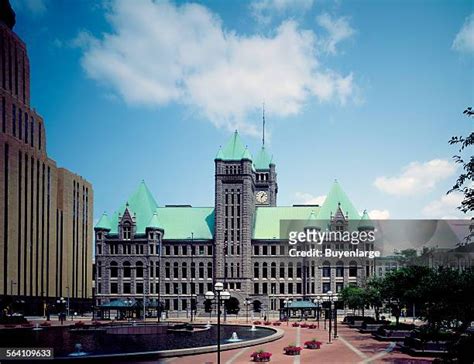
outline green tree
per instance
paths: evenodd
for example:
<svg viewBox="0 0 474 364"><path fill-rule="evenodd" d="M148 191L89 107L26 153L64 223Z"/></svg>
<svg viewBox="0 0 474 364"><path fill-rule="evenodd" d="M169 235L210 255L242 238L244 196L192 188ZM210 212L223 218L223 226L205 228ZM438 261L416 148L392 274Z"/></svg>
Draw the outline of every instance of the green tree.
<svg viewBox="0 0 474 364"><path fill-rule="evenodd" d="M454 136L449 141L450 145L459 145L458 154L453 156L454 161L462 166L463 172L460 174L452 188L447 193L461 192L464 197L461 204L458 208L467 215L470 212L474 211L474 190L472 182L474 179L474 154L467 152L466 154L466 149L470 147L474 144L474 132L472 132L466 136ZM466 238L466 242L469 243L474 235L474 224L471 224L470 229L470 233ZM474 116L474 112L470 106L463 113L470 118ZM471 221L474 221L474 217L471 215Z"/></svg>
<svg viewBox="0 0 474 364"><path fill-rule="evenodd" d="M365 300L365 290L360 287L350 285L345 287L341 291L339 296L341 301L348 307L354 311L357 309L361 309L364 316L364 308L366 303Z"/></svg>
<svg viewBox="0 0 474 364"><path fill-rule="evenodd" d="M375 312L375 317L377 321L379 321L380 313L380 309L383 305L383 298L382 294L383 284L383 278L378 277L374 277L368 281L367 285L364 291L364 302L368 305L373 307Z"/></svg>

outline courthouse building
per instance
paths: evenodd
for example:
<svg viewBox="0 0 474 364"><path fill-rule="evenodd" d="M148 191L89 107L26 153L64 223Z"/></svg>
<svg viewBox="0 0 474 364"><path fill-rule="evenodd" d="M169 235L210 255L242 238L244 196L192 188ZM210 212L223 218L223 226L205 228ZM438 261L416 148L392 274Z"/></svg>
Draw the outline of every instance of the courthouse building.
<svg viewBox="0 0 474 364"><path fill-rule="evenodd" d="M71 307L78 307L92 298L92 245L93 239L92 218L93 193L91 184L78 175L58 166L47 154L46 135L43 119L30 104L30 67L26 45L14 32L15 14L7 0L0 0L0 192L0 307L28 313L43 313L47 305L52 304L60 297L69 297Z"/></svg>
<svg viewBox="0 0 474 364"><path fill-rule="evenodd" d="M204 315L205 292L211 290L215 281L222 281L231 294L230 307L246 311L245 302L251 302L250 310L275 311L283 307L285 299L302 300L314 300L317 296L324 297L328 291L338 292L346 285L363 283L365 279L375 273L373 259L363 258L340 259L334 258L293 258L289 256L288 237L280 235L280 222L287 220L307 222L309 227L325 225L323 229L342 231L349 229L349 222L355 222L357 229L373 229L367 213L359 214L337 181L334 182L322 206L312 205L277 206L278 185L275 161L264 144L254 158L243 142L236 131L225 146L219 150L215 158L215 205L208 207L192 207L188 205L159 205L143 181L136 190L112 215L104 213L95 227L97 288L96 303L104 309L136 304L141 307L144 298L147 307L153 310L160 301L171 314L197 309L197 315ZM353 249L353 244L340 242L324 243L320 248L330 248L340 251ZM360 250L374 250L374 243L361 243L356 247Z"/></svg>

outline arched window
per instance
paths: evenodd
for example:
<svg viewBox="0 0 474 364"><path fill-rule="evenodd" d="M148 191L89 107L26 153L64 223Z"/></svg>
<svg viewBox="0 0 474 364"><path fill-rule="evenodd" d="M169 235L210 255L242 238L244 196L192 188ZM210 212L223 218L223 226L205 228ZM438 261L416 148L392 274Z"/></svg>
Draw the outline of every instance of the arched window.
<svg viewBox="0 0 474 364"><path fill-rule="evenodd" d="M187 264L188 263L184 262L182 264L182 278L187 278Z"/></svg>
<svg viewBox="0 0 474 364"><path fill-rule="evenodd" d="M208 278L212 278L213 277L213 273L212 264L211 262L208 262L207 267L207 276Z"/></svg>
<svg viewBox="0 0 474 364"><path fill-rule="evenodd" d="M344 263L342 261L338 261L336 264L336 277L344 277Z"/></svg>
<svg viewBox="0 0 474 364"><path fill-rule="evenodd" d="M116 261L112 261L110 264L110 277L113 278L117 278L118 276L118 263Z"/></svg>
<svg viewBox="0 0 474 364"><path fill-rule="evenodd" d="M285 278L285 264L282 262L280 262L280 266L279 270L280 272L279 271L280 278Z"/></svg>
<svg viewBox="0 0 474 364"><path fill-rule="evenodd" d="M143 276L143 263L140 261L139 260L136 264L136 277L138 278L142 278Z"/></svg>
<svg viewBox="0 0 474 364"><path fill-rule="evenodd" d="M322 276L325 277L329 277L331 276L331 272L330 263L329 261L324 261L323 264L323 272Z"/></svg>
<svg viewBox="0 0 474 364"><path fill-rule="evenodd" d="M276 278L276 264L277 263L273 262L271 264L271 278Z"/></svg>
<svg viewBox="0 0 474 364"><path fill-rule="evenodd" d="M288 278L293 278L294 271L293 270L293 264L294 263L290 262L288 264Z"/></svg>
<svg viewBox="0 0 474 364"><path fill-rule="evenodd" d="M196 278L196 263L193 261L191 264L191 270L190 274L191 278Z"/></svg>
<svg viewBox="0 0 474 364"><path fill-rule="evenodd" d="M179 264L176 262L174 262L173 267L173 278L179 278Z"/></svg>
<svg viewBox="0 0 474 364"><path fill-rule="evenodd" d="M170 278L171 273L170 271L171 269L170 264L171 263L167 262L165 264L165 278Z"/></svg>
<svg viewBox="0 0 474 364"><path fill-rule="evenodd" d="M131 278L131 266L130 262L126 261L123 264L123 274L124 278Z"/></svg>
<svg viewBox="0 0 474 364"><path fill-rule="evenodd" d="M349 277L357 277L357 262L353 261L351 261L349 265Z"/></svg>
<svg viewBox="0 0 474 364"><path fill-rule="evenodd" d="M302 278L302 266L301 262L297 262L297 278Z"/></svg>
<svg viewBox="0 0 474 364"><path fill-rule="evenodd" d="M267 264L266 262L263 262L262 267L262 278L267 278L268 275Z"/></svg>
<svg viewBox="0 0 474 364"><path fill-rule="evenodd" d="M255 278L259 278L259 264L260 263L256 262L254 264L254 276Z"/></svg>
<svg viewBox="0 0 474 364"><path fill-rule="evenodd" d="M199 278L204 278L204 264L205 263L201 262L199 264Z"/></svg>

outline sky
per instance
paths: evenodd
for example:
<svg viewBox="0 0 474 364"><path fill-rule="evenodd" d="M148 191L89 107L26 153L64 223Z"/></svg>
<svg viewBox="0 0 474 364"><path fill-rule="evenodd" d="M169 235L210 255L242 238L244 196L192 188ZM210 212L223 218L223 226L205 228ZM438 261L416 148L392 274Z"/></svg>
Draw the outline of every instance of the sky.
<svg viewBox="0 0 474 364"><path fill-rule="evenodd" d="M236 128L254 155L261 145L263 102L266 116L266 146L276 161L279 188L278 205L291 205L295 203L321 203L336 178L360 212L367 209L372 218L458 218L464 215L456 209L462 199L459 194L446 195L461 170L451 159L458 150L447 143L452 135L465 135L472 130L472 120L461 114L467 106L474 106L474 6L472 1L368 1L276 0L183 2L142 0L73 1L45 0L11 0L17 15L16 33L27 43L31 67L32 105L45 120L48 153L57 163L83 176L93 184L95 220L105 211L111 213L123 203L141 181L145 180L159 204L190 204L194 206L212 206L214 202L214 158L220 145L224 145Z"/></svg>

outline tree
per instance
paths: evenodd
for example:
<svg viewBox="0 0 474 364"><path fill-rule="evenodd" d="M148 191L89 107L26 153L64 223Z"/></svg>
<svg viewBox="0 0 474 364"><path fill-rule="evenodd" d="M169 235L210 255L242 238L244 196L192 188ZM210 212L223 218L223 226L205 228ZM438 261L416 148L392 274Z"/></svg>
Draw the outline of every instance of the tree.
<svg viewBox="0 0 474 364"><path fill-rule="evenodd" d="M460 206L457 208L466 214L470 212L474 211L474 190L472 182L474 179L474 157L472 154L465 157L461 154L465 153L465 149L472 146L474 143L474 132L472 132L466 136L454 136L449 141L450 145L459 145L458 154L453 156L454 161L462 166L463 171L457 179L454 186L446 193L461 192L464 196ZM474 235L474 224L471 224L469 234L466 238L466 242L469 243ZM474 117L474 112L470 106L462 113L469 117ZM471 217L471 221L474 221L474 217Z"/></svg>
<svg viewBox="0 0 474 364"><path fill-rule="evenodd" d="M366 304L365 299L365 291L363 288L349 285L343 288L340 293L340 299L344 304L346 306L353 310L360 309L364 310L365 304Z"/></svg>
<svg viewBox="0 0 474 364"><path fill-rule="evenodd" d="M383 303L382 291L383 285L383 278L378 277L374 277L369 281L368 281L367 285L364 291L364 302L368 305L374 307L376 321L379 321L380 313L380 308L382 307Z"/></svg>

